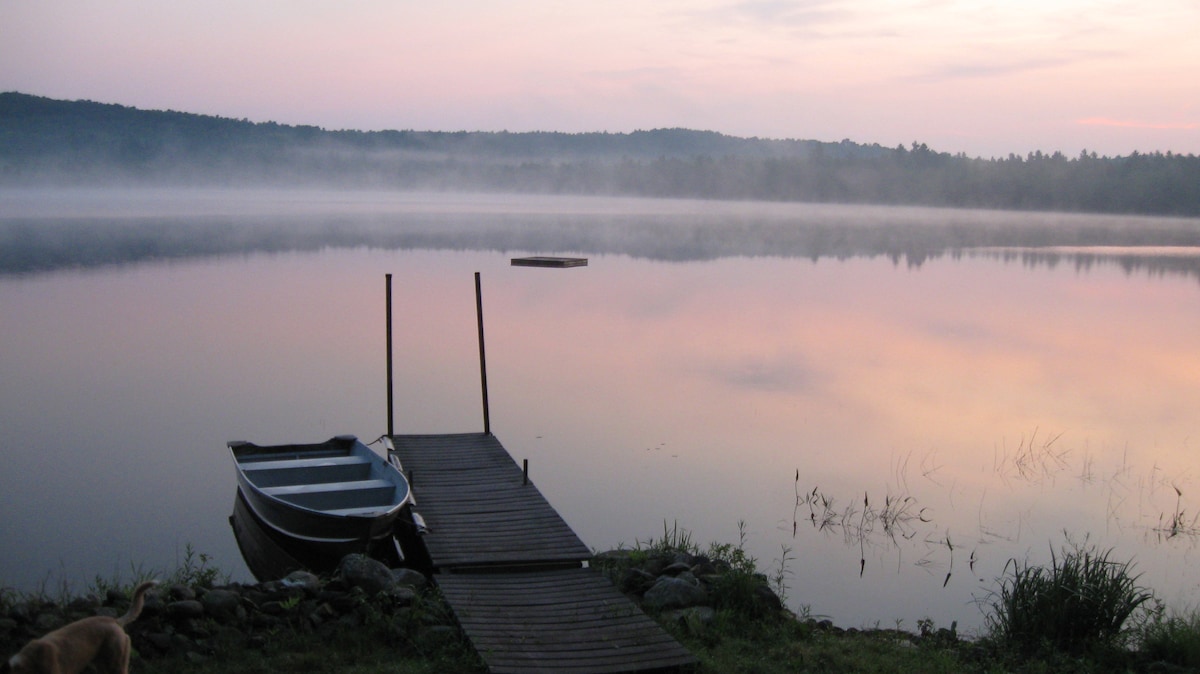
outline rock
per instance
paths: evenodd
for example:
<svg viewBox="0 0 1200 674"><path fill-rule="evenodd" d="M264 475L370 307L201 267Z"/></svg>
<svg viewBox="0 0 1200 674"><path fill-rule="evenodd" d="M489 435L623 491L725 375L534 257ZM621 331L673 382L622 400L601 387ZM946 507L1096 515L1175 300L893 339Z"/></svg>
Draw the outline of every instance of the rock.
<svg viewBox="0 0 1200 674"><path fill-rule="evenodd" d="M352 611L359 605L360 601L345 592L331 592L326 590L319 593L317 597L318 600L329 604L339 613L343 614Z"/></svg>
<svg viewBox="0 0 1200 674"><path fill-rule="evenodd" d="M150 591L145 595L142 616L147 617L153 617L161 614L165 609L166 605L163 598L158 592Z"/></svg>
<svg viewBox="0 0 1200 674"><path fill-rule="evenodd" d="M699 585L699 581L688 568L674 575L675 578L694 584Z"/></svg>
<svg viewBox="0 0 1200 674"><path fill-rule="evenodd" d="M397 585L387 592L387 594L394 604L398 606L410 606L416 601L416 592L411 586L403 585Z"/></svg>
<svg viewBox="0 0 1200 674"><path fill-rule="evenodd" d="M408 586L418 590L425 588L428 583L427 578L421 573L413 569L405 568L399 568L397 569L392 569L391 573L396 584L404 586Z"/></svg>
<svg viewBox="0 0 1200 674"><path fill-rule="evenodd" d="M675 561L674 555L669 557L661 554L657 554L648 557L642 565L642 569L648 573L656 577L661 575L665 569Z"/></svg>
<svg viewBox="0 0 1200 674"><path fill-rule="evenodd" d="M265 630L269 630L277 628L283 625L284 621L279 618L275 615L271 615L265 612L257 612L251 615L250 621L251 625L257 628ZM277 602L275 607L278 608Z"/></svg>
<svg viewBox="0 0 1200 674"><path fill-rule="evenodd" d="M702 605L707 602L707 594L697 582L662 575L644 595L643 600L647 607L654 610L676 609Z"/></svg>
<svg viewBox="0 0 1200 674"><path fill-rule="evenodd" d="M192 599L172 602L166 606L166 612L169 617L176 619L190 619L200 617L204 615L204 606L199 601Z"/></svg>
<svg viewBox="0 0 1200 674"><path fill-rule="evenodd" d="M676 561L666 567L662 570L661 575L678 576L682 573L686 572L690 574L693 566L689 563L682 561Z"/></svg>
<svg viewBox="0 0 1200 674"><path fill-rule="evenodd" d="M205 613L219 620L241 619L245 617L245 611L241 604L240 596L235 591L215 589L205 593L201 599L201 603Z"/></svg>
<svg viewBox="0 0 1200 674"><path fill-rule="evenodd" d="M155 632L142 635L142 639L147 644L160 653L166 653L170 651L172 644L172 637L168 634L160 632Z"/></svg>
<svg viewBox="0 0 1200 674"><path fill-rule="evenodd" d="M318 626L331 620L338 618L338 613L329 603L321 603L312 610L308 612L308 620L313 626Z"/></svg>
<svg viewBox="0 0 1200 674"><path fill-rule="evenodd" d="M696 606L672 611L670 617L683 626L693 635L698 635L704 632L715 620L716 612L713 608L706 606Z"/></svg>
<svg viewBox="0 0 1200 674"><path fill-rule="evenodd" d="M170 645L168 650L168 654L178 656L196 650L196 645L192 640L181 634L176 633L170 635Z"/></svg>
<svg viewBox="0 0 1200 674"><path fill-rule="evenodd" d="M369 595L375 595L391 589L395 584L391 571L386 565L379 561L360 554L351 554L342 559L337 570L337 575L351 588L358 587Z"/></svg>
<svg viewBox="0 0 1200 674"><path fill-rule="evenodd" d="M778 613L784 609L783 603L776 593L767 585L763 584L756 587L754 591L755 602L767 612L772 613Z"/></svg>
<svg viewBox="0 0 1200 674"><path fill-rule="evenodd" d="M175 601L188 600L194 600L197 596L192 588L184 584L174 583L166 588L166 596Z"/></svg>
<svg viewBox="0 0 1200 674"><path fill-rule="evenodd" d="M628 549L613 549L606 551L595 554L592 559L598 564L615 563L627 563L631 560L633 551Z"/></svg>
<svg viewBox="0 0 1200 674"><path fill-rule="evenodd" d="M251 648L258 650L261 650L267 647L270 643L270 639L264 634L253 634L248 638L247 645Z"/></svg>
<svg viewBox="0 0 1200 674"><path fill-rule="evenodd" d="M670 565L681 564L685 565L689 568L696 563L697 558L688 552L679 551L671 558Z"/></svg>
<svg viewBox="0 0 1200 674"><path fill-rule="evenodd" d="M657 581L657 577L639 568L630 568L621 574L618 585L622 592L639 595L643 595Z"/></svg>
<svg viewBox="0 0 1200 674"><path fill-rule="evenodd" d="M363 617L357 613L347 613L339 617L337 623L339 627L347 628L351 629L361 627L364 623Z"/></svg>
<svg viewBox="0 0 1200 674"><path fill-rule="evenodd" d="M197 618L189 618L181 622L180 631L186 634L193 639L198 640L206 639L212 636L213 633L212 628L214 624L212 621L208 621Z"/></svg>
<svg viewBox="0 0 1200 674"><path fill-rule="evenodd" d="M321 581L319 577L308 571L299 570L291 573L287 576L279 581L282 586L287 587L297 587L302 589L309 593L315 593L321 588Z"/></svg>
<svg viewBox="0 0 1200 674"><path fill-rule="evenodd" d="M249 588L242 593L242 598L252 606L257 607L270 599L267 593L263 592L259 588L255 587L253 588Z"/></svg>

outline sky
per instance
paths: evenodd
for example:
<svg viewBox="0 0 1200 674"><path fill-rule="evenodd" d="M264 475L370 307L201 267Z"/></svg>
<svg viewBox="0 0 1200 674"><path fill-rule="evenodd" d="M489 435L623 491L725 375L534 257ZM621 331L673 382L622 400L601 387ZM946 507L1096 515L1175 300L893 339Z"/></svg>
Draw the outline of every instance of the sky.
<svg viewBox="0 0 1200 674"><path fill-rule="evenodd" d="M1085 150L1109 156L1158 151L1200 155L1200 0L650 0L453 0L446 2L388 0L0 0L0 91L6 91L336 129L382 130L619 132L681 127L748 137L843 140L889 146L925 143L934 150L985 157L1059 151L1073 157Z"/></svg>

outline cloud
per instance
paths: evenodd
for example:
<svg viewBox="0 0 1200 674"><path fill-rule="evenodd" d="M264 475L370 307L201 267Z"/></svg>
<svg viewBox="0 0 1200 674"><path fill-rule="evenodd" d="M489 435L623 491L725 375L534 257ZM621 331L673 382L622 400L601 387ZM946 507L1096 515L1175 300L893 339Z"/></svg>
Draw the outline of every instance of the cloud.
<svg viewBox="0 0 1200 674"><path fill-rule="evenodd" d="M917 77L918 80L933 81L1001 77L1033 71L1056 68L1071 64L1074 60L1064 57L1043 57L1004 61L981 61L950 64Z"/></svg>
<svg viewBox="0 0 1200 674"><path fill-rule="evenodd" d="M781 29L792 31L799 29L815 34L818 30L828 30L832 25L842 29L849 28L857 15L851 3L840 0L742 0L702 10L686 12L687 16L699 20L704 24L724 27L739 26L753 30L774 30Z"/></svg>
<svg viewBox="0 0 1200 674"><path fill-rule="evenodd" d="M841 20L851 13L840 6L844 3L831 0L748 0L727 6L725 9L728 13L742 18L774 25L784 24L788 25L822 23Z"/></svg>
<svg viewBox="0 0 1200 674"><path fill-rule="evenodd" d="M718 382L725 387L764 392L802 392L811 388L815 374L800 356L786 354L773 357L748 355L719 362L711 363L709 373Z"/></svg>
<svg viewBox="0 0 1200 674"><path fill-rule="evenodd" d="M1103 117L1091 117L1076 120L1076 124L1087 126L1096 126L1139 129L1162 130L1195 130L1200 129L1200 123L1192 122L1164 123L1135 120L1119 120Z"/></svg>

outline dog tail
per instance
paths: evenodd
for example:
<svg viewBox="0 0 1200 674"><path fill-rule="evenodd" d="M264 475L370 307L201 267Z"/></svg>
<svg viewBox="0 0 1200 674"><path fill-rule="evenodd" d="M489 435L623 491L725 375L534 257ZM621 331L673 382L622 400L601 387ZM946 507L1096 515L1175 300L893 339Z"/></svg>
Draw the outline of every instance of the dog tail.
<svg viewBox="0 0 1200 674"><path fill-rule="evenodd" d="M123 627L129 623L137 619L143 609L144 603L144 595L149 589L158 584L158 581L152 580L141 583L135 588L131 605L128 611L122 616L116 619L117 623Z"/></svg>

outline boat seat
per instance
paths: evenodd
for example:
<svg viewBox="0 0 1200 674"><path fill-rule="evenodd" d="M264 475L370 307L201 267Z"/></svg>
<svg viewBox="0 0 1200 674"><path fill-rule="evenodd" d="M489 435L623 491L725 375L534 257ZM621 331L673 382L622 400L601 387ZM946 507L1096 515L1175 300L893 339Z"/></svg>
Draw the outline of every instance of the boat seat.
<svg viewBox="0 0 1200 674"><path fill-rule="evenodd" d="M395 507L395 504L389 504L385 506L380 506L349 508L326 510L326 514L349 516L368 516L385 513Z"/></svg>
<svg viewBox="0 0 1200 674"><path fill-rule="evenodd" d="M243 470L249 472L261 470L286 469L316 467L338 465L356 465L369 463L369 459L361 456L330 456L299 459L266 460L243 464Z"/></svg>
<svg viewBox="0 0 1200 674"><path fill-rule="evenodd" d="M262 492L271 497L302 507L325 512L349 509L366 508L383 508L396 503L397 483L381 479L364 479L350 481L309 484L283 485L263 488Z"/></svg>
<svg viewBox="0 0 1200 674"><path fill-rule="evenodd" d="M287 486L326 483L338 484L369 479L372 473L372 463L365 457L343 457L335 461L331 459L312 459L273 461L243 467L243 471L248 480L262 488L273 488Z"/></svg>
<svg viewBox="0 0 1200 674"><path fill-rule="evenodd" d="M359 480L343 482L335 482L312 484L284 485L264 488L261 490L267 494L278 497L282 497L290 495L326 492L345 492L376 489L390 489L396 486L390 481L379 479Z"/></svg>

